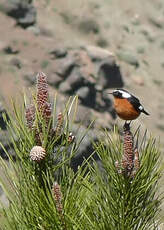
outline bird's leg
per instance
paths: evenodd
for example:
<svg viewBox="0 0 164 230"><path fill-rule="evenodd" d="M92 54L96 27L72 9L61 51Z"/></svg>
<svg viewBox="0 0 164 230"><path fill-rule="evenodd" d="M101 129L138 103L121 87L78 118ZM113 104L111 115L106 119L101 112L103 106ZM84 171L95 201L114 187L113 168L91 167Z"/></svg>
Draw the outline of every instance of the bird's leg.
<svg viewBox="0 0 164 230"><path fill-rule="evenodd" d="M129 127L132 121L131 119L129 122Z"/></svg>
<svg viewBox="0 0 164 230"><path fill-rule="evenodd" d="M129 122L125 121L124 126L123 125L124 130L130 130L130 125L131 121Z"/></svg>

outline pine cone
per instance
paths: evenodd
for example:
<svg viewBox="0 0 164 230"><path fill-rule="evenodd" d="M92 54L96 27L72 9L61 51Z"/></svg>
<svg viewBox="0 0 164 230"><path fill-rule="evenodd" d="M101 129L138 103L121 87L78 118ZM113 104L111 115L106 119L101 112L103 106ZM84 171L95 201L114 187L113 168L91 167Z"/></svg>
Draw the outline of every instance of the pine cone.
<svg viewBox="0 0 164 230"><path fill-rule="evenodd" d="M53 185L52 191L53 193L54 199L56 204L56 208L59 213L62 213L63 208L62 205L61 201L62 199L62 195L61 191L60 186L56 181Z"/></svg>
<svg viewBox="0 0 164 230"><path fill-rule="evenodd" d="M63 114L60 112L58 115L56 128L55 129L55 134L56 136L60 136L62 127L63 125Z"/></svg>
<svg viewBox="0 0 164 230"><path fill-rule="evenodd" d="M46 75L42 72L40 72L39 74L38 72L37 79L37 83L36 88L37 86L37 102L38 110L42 112L42 111L44 104L48 102L48 88L47 79Z"/></svg>
<svg viewBox="0 0 164 230"><path fill-rule="evenodd" d="M30 154L30 159L33 161L35 161L39 163L40 162L45 158L46 154L45 149L43 147L39 146L35 146L31 149Z"/></svg>
<svg viewBox="0 0 164 230"><path fill-rule="evenodd" d="M124 152L123 161L122 161L124 169L127 170L128 174L131 173L131 172L133 168L134 153L133 150L133 136L130 130L131 129L125 129L124 132Z"/></svg>
<svg viewBox="0 0 164 230"><path fill-rule="evenodd" d="M51 104L47 102L43 105L43 116L46 121L46 122L48 126L49 121L50 121L52 109L51 106Z"/></svg>
<svg viewBox="0 0 164 230"><path fill-rule="evenodd" d="M34 105L28 105L30 106L26 108L25 114L27 126L29 129L32 129L35 118L35 109Z"/></svg>

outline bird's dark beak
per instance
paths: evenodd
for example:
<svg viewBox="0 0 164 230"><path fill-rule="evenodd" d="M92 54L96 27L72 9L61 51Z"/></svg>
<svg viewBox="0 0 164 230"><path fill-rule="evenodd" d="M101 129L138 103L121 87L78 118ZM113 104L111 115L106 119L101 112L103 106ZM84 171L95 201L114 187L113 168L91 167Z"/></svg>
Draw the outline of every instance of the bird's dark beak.
<svg viewBox="0 0 164 230"><path fill-rule="evenodd" d="M109 94L113 95L112 91L111 93L106 93Z"/></svg>

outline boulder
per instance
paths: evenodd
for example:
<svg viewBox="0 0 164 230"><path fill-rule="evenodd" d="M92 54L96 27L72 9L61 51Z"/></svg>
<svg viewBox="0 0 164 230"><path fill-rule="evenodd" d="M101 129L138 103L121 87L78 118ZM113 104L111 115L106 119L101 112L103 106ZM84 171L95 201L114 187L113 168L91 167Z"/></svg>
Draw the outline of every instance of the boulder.
<svg viewBox="0 0 164 230"><path fill-rule="evenodd" d="M0 129L2 130L6 130L7 128L7 124L6 123L9 119L8 115L3 105L2 106L2 102L0 102Z"/></svg>
<svg viewBox="0 0 164 230"><path fill-rule="evenodd" d="M0 5L3 12L7 14L9 16L13 17L16 21L17 24L24 28L26 28L30 26L35 24L36 22L36 16L37 14L36 9L33 4L32 1L32 0L27 1L19 0L3 0Z"/></svg>
<svg viewBox="0 0 164 230"><path fill-rule="evenodd" d="M82 138L83 135L84 137L78 149L78 153L71 159L71 165L74 171L77 171L79 165L81 165L85 159L87 159L90 155L94 151L92 141L96 142L97 141L97 137L96 132L91 129L86 134L86 129L82 127L78 130L77 136L75 132L75 135L77 140ZM99 159L97 155L95 154L94 153L93 157L96 161L97 160ZM73 127L75 128L76 131L77 129L77 127Z"/></svg>
<svg viewBox="0 0 164 230"><path fill-rule="evenodd" d="M87 18L84 17L79 23L79 30L82 31L82 32L87 34L90 33L98 34L100 31L100 27L98 23L93 18L89 18L85 17Z"/></svg>
<svg viewBox="0 0 164 230"><path fill-rule="evenodd" d="M82 87L78 90L77 90L76 94L78 95L80 100L82 104L88 107L93 108L95 107L96 99L96 93L95 86L94 88L91 84L90 86L86 86Z"/></svg>
<svg viewBox="0 0 164 230"><path fill-rule="evenodd" d="M56 89L57 87L61 93L65 93L71 96L75 94L79 95L79 98L82 105L92 108L97 111L110 111L111 103L108 103L110 100L108 96L108 100L104 99L103 92L111 88L119 87L119 88L123 86L123 80L122 75L120 71L119 65L117 64L115 56L109 51L105 49L99 47L93 46L85 46L87 47L68 48L64 47L60 49L54 49L48 54L53 55L55 73L54 80L57 79ZM51 77L51 82L53 82L52 75Z"/></svg>
<svg viewBox="0 0 164 230"><path fill-rule="evenodd" d="M12 57L10 61L10 64L18 69L21 69L22 67L22 63L20 59L16 57Z"/></svg>
<svg viewBox="0 0 164 230"><path fill-rule="evenodd" d="M62 47L59 48L50 50L49 53L50 55L51 53L51 57L52 59L61 58L65 57L67 54L67 49Z"/></svg>
<svg viewBox="0 0 164 230"><path fill-rule="evenodd" d="M97 83L103 87L103 89L112 88L119 88L123 87L123 82L121 74L120 69L116 62L115 62L109 58L109 59L107 58L100 63L98 73L98 79Z"/></svg>
<svg viewBox="0 0 164 230"><path fill-rule="evenodd" d="M137 68L139 67L139 61L137 56L136 53L135 55L133 51L126 49L122 49L118 51L117 54L117 55L120 60L125 62L131 65L132 65Z"/></svg>
<svg viewBox="0 0 164 230"><path fill-rule="evenodd" d="M11 153L11 156L15 156L14 155L12 147L12 143L10 143L9 138L9 136L7 128L7 122L9 121L9 117L6 110L3 105L1 101L0 103L0 130L1 128L0 137L0 142L2 143L3 147L1 145L0 148L0 156L4 159L8 159L8 155L7 157L5 150L4 152L4 147L5 149L10 155Z"/></svg>
<svg viewBox="0 0 164 230"><path fill-rule="evenodd" d="M112 62L115 62L115 58L112 52L109 51L105 49L95 46L85 46L87 47L83 47L86 51L88 55L91 59L93 61L103 61L105 59L110 59L114 61Z"/></svg>

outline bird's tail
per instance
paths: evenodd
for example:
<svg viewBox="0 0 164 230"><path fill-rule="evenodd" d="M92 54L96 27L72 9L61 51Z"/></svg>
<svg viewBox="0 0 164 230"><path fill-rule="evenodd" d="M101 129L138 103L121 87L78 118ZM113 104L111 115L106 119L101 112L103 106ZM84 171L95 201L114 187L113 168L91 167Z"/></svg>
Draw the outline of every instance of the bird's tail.
<svg viewBox="0 0 164 230"><path fill-rule="evenodd" d="M147 115L151 115L143 109L142 112Z"/></svg>

